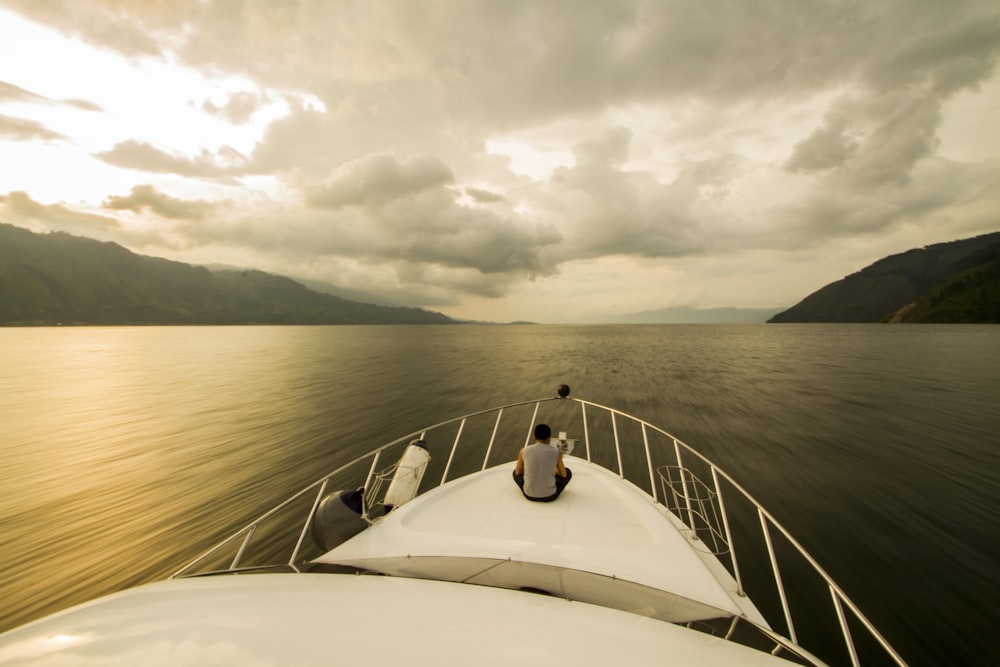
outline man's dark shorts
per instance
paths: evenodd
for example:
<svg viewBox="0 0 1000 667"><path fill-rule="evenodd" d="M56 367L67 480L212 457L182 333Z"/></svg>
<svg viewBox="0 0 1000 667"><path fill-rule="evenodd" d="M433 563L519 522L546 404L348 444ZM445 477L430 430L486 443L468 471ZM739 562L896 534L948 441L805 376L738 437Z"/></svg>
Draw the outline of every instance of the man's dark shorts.
<svg viewBox="0 0 1000 667"><path fill-rule="evenodd" d="M551 502L558 498L572 477L572 471L566 467L566 477L561 477L555 474L556 491L553 495L542 498L535 498L524 494L524 476L514 473L513 478L515 482L521 490L524 495L528 500L536 502Z"/></svg>

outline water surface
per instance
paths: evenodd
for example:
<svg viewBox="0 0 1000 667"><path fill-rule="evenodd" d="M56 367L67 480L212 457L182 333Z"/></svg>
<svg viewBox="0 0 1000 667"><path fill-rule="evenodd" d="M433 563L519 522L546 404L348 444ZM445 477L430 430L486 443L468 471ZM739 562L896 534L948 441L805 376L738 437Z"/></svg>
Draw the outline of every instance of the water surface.
<svg viewBox="0 0 1000 667"><path fill-rule="evenodd" d="M733 474L810 550L912 665L996 664L1000 649L995 627L1000 561L997 544L1000 462L1000 328L987 326L789 325L626 326L157 327L0 329L0 631L109 591L167 576L204 548L307 483L360 452L426 425L481 408L549 395L564 381L581 397L622 409L667 428Z"/></svg>

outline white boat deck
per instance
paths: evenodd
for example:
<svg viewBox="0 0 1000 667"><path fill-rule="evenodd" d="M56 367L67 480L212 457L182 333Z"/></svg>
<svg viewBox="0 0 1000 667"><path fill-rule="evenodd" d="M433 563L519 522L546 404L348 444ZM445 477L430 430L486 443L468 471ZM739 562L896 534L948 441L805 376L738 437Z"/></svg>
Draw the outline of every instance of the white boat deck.
<svg viewBox="0 0 1000 667"><path fill-rule="evenodd" d="M383 573L543 591L558 596L625 610L674 622L739 615L763 625L764 619L748 600L736 594L736 584L713 556L682 525L641 490L604 469L570 456L565 461L574 477L559 499L546 504L526 500L511 478L512 462L450 482L422 495L376 522L373 526L316 560L317 562L355 566Z"/></svg>

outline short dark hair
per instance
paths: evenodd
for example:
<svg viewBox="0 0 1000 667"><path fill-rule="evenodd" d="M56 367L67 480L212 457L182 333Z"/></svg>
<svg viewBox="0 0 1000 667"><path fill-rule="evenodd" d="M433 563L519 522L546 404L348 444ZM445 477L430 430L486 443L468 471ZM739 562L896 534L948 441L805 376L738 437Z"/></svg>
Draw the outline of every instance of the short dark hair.
<svg viewBox="0 0 1000 667"><path fill-rule="evenodd" d="M535 439L542 441L551 438L551 429L547 424L541 423L536 425L534 432Z"/></svg>

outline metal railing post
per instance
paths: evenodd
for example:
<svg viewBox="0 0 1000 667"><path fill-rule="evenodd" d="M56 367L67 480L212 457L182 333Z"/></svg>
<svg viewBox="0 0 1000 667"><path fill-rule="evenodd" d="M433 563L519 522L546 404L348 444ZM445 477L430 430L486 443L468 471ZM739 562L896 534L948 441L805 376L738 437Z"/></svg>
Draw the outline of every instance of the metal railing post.
<svg viewBox="0 0 1000 667"><path fill-rule="evenodd" d="M711 468L714 485L719 502L719 506L725 531L727 544L728 544L733 571L733 576L737 585L737 593L742 597L746 596L743 586L740 573L736 551L726 510L718 473L716 468L713 464Z"/></svg>
<svg viewBox="0 0 1000 667"><path fill-rule="evenodd" d="M654 502L658 502L658 496L656 488L654 472L650 450L646 424L642 422L642 433L650 481L651 487L651 494L653 497Z"/></svg>
<svg viewBox="0 0 1000 667"><path fill-rule="evenodd" d="M860 667L860 662L857 653L838 594L832 585L829 588L844 637L846 646L848 650L854 667Z"/></svg>
<svg viewBox="0 0 1000 667"><path fill-rule="evenodd" d="M481 470L485 470L488 462L495 439L497 433L499 428L500 422L503 412L503 408L499 408L496 420L482 465Z"/></svg>
<svg viewBox="0 0 1000 667"><path fill-rule="evenodd" d="M613 430L614 439L620 478L624 478L623 469L620 446L618 429L617 427L616 412L612 411L611 413Z"/></svg>
<svg viewBox="0 0 1000 667"><path fill-rule="evenodd" d="M381 452L381 450L377 450L373 458L372 464L363 484L363 488L367 490L370 486L372 478L374 475Z"/></svg>
<svg viewBox="0 0 1000 667"><path fill-rule="evenodd" d="M466 421L467 420L463 418L460 423L452 448L441 479L440 485L444 484L447 478L453 458L462 434Z"/></svg>
<svg viewBox="0 0 1000 667"><path fill-rule="evenodd" d="M582 417L584 433L584 438L586 449L586 454L588 463L591 462L591 453L589 432L586 414L586 404L581 402Z"/></svg>
<svg viewBox="0 0 1000 667"><path fill-rule="evenodd" d="M694 533L697 540L697 533L694 520L694 514L691 502L691 494L688 485L688 481L681 454L679 441L674 437L673 441L675 449L675 453L685 501L685 505L688 515L688 524Z"/></svg>
<svg viewBox="0 0 1000 667"><path fill-rule="evenodd" d="M246 536L240 548L234 558L229 567L230 571L236 569L249 543L257 528L257 524L255 523L250 527Z"/></svg>
<svg viewBox="0 0 1000 667"><path fill-rule="evenodd" d="M314 501L304 524L298 540L288 561L288 565L293 566L299 551L303 543L313 517L322 499L328 484L330 478L325 478L322 483Z"/></svg>
<svg viewBox="0 0 1000 667"><path fill-rule="evenodd" d="M524 445L525 447L533 442L534 428L536 422L540 404L540 402L536 402L531 420L529 424L529 428L526 437Z"/></svg>
<svg viewBox="0 0 1000 667"><path fill-rule="evenodd" d="M375 501L374 493L371 485L382 450L380 449L375 452L370 469L366 476L365 481L362 487L362 518L368 521L368 509Z"/></svg>
<svg viewBox="0 0 1000 667"><path fill-rule="evenodd" d="M770 560L785 618L789 632L789 637L794 643L798 643L797 637L783 584L772 541L767 524L767 519L762 510L758 506L758 513Z"/></svg>

